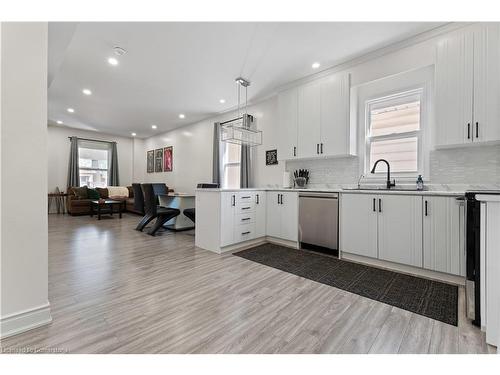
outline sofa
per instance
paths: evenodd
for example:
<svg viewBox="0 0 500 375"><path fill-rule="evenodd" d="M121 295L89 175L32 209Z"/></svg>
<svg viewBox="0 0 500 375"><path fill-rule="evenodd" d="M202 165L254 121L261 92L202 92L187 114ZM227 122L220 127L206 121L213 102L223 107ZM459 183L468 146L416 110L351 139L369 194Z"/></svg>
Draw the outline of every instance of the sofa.
<svg viewBox="0 0 500 375"><path fill-rule="evenodd" d="M91 208L90 201L98 199L95 197L91 198L85 193L86 187L69 187L67 192L66 207L68 213L74 216L79 215L86 215L90 214ZM127 186L128 196L110 196L107 188L96 188L95 190L99 193L99 197L104 199L123 200L125 201L125 211L135 213L140 215L144 215L144 212L140 212L134 208L134 194L131 186Z"/></svg>

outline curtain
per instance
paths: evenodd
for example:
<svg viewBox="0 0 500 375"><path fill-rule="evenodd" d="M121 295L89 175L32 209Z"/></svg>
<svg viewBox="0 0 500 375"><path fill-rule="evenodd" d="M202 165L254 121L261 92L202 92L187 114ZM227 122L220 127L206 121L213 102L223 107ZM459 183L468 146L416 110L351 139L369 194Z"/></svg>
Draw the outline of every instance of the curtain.
<svg viewBox="0 0 500 375"><path fill-rule="evenodd" d="M251 176L251 146L241 144L241 153L240 176L240 188L247 188L252 187L253 182Z"/></svg>
<svg viewBox="0 0 500 375"><path fill-rule="evenodd" d="M217 184L221 187L221 164L222 160L221 156L220 141L221 136L220 127L220 123L214 123L213 146L213 175L212 182Z"/></svg>
<svg viewBox="0 0 500 375"><path fill-rule="evenodd" d="M109 170L108 185L111 186L119 186L118 160L117 153L117 143L112 141L111 146L111 156Z"/></svg>
<svg viewBox="0 0 500 375"><path fill-rule="evenodd" d="M67 187L78 187L80 183L79 168L79 159L78 142L78 138L73 136L74 137L70 137L70 148L69 163L68 170Z"/></svg>

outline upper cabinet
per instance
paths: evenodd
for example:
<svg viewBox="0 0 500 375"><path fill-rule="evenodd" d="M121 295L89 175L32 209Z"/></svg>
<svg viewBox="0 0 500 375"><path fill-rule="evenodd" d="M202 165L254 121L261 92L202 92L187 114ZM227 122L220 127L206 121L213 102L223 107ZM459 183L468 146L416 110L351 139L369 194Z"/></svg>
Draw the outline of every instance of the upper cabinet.
<svg viewBox="0 0 500 375"><path fill-rule="evenodd" d="M492 23L472 26L458 31L447 36L438 42L436 60L436 146L453 146L476 142L491 142L500 140L500 109L498 105L500 98L500 25Z"/></svg>
<svg viewBox="0 0 500 375"><path fill-rule="evenodd" d="M350 82L348 73L338 73L308 83L298 87L281 92L278 97L279 109L279 129L281 136L278 152L278 158L283 160L312 158L334 156L346 156L355 154L355 132L351 127L349 116L350 108Z"/></svg>

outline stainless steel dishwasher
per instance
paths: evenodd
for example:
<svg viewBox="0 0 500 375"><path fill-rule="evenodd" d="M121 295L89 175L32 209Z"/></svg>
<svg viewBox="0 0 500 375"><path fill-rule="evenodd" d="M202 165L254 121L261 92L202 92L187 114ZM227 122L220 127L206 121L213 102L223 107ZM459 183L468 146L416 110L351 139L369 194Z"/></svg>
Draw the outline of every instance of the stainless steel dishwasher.
<svg viewBox="0 0 500 375"><path fill-rule="evenodd" d="M306 248L323 251L333 254L338 256L339 207L339 197L338 193L304 192L299 192L299 239L301 248Z"/></svg>

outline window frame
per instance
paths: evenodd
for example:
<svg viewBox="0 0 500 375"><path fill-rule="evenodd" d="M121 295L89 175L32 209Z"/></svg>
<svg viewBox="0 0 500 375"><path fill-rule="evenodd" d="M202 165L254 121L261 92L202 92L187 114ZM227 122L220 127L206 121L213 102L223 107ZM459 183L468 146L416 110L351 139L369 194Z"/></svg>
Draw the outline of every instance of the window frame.
<svg viewBox="0 0 500 375"><path fill-rule="evenodd" d="M420 87L397 90L397 92L391 94L378 96L374 98L366 100L364 103L365 110L364 149L364 164L363 171L366 178L379 179L386 175L386 170L378 169L373 175L371 172L371 146L374 141L380 141L400 139L417 138L417 171L391 172L391 176L402 178L412 178L420 174L424 175L424 156L423 143L425 123L425 87L419 86ZM420 115L419 113L420 126L419 130L405 132L393 133L383 135L371 136L371 112L373 106L384 104L386 106L397 105L398 102L405 98L409 98L414 97L420 101Z"/></svg>
<svg viewBox="0 0 500 375"><path fill-rule="evenodd" d="M220 142L220 146L222 146L222 166L221 170L222 174L221 179L222 177L222 187L225 189L233 188L227 185L226 176L226 167L230 166L231 167L238 166L240 169L240 175L241 173L241 150L240 148L240 154L239 152L240 158L238 162L229 162L228 159L228 145L233 143L221 141ZM241 180L240 183L236 188L240 188L241 184ZM241 149L241 145L237 144L233 144L240 146Z"/></svg>
<svg viewBox="0 0 500 375"><path fill-rule="evenodd" d="M109 179L111 155L111 149L109 146L105 148L103 147L98 147L92 148L92 142L97 144L102 142L96 141L84 141L83 144L78 143L79 161L78 169L80 177L81 175L80 171L95 171L106 172L106 186L101 187L99 186L94 186L93 188L99 187L100 188L107 188L109 185ZM107 155L107 168L80 167L80 149L97 150L102 151L106 151ZM80 186L82 181L79 181Z"/></svg>

